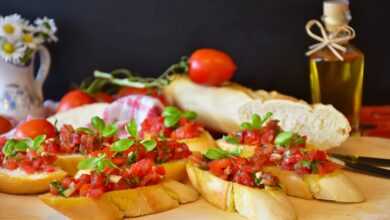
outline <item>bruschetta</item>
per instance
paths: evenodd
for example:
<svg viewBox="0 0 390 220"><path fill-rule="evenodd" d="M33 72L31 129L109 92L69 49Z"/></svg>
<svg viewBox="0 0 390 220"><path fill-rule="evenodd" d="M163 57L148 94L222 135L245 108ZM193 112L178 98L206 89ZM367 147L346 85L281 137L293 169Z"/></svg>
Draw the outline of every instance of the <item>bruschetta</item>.
<svg viewBox="0 0 390 220"><path fill-rule="evenodd" d="M315 146L308 145L305 136L292 132L283 130L279 125L279 121L271 119L271 113L267 113L264 117L254 114L251 121L243 123L239 132L231 133L217 141L220 148L227 151L234 151L239 152L243 156L263 167L264 171L269 172L278 177L281 185L287 194L298 197L308 199L316 199L340 202L351 203L362 202L364 197L357 187L342 173L341 167L330 159L325 151L316 149Z"/></svg>
<svg viewBox="0 0 390 220"><path fill-rule="evenodd" d="M250 160L227 153L217 148L211 148L203 155L199 153L195 153L191 156L190 161L187 165L187 172L190 180L195 189L211 204L225 211L235 212L249 219L254 220L264 219L271 220L291 220L297 218L293 207L286 196L278 185L278 179L269 173L261 171L261 167L257 167Z"/></svg>
<svg viewBox="0 0 390 220"><path fill-rule="evenodd" d="M173 106L165 107L161 115L151 116L145 119L141 125L141 130L140 132L142 137L155 137L153 138L167 137L176 140L180 142L186 143L190 150L205 153L208 148L216 147L216 144L213 138L208 131L203 128L202 125L194 121L197 117L196 113L192 111L184 111L184 112Z"/></svg>
<svg viewBox="0 0 390 220"><path fill-rule="evenodd" d="M164 167L155 164L152 159L145 158L137 161L126 167L118 167L113 163L109 157L104 154L95 157L91 157L85 160L80 163L80 171L73 177L67 177L61 181L52 182L50 186L50 193L40 196L41 201L60 212L71 219L97 219L112 220L145 215L160 212L178 207L179 205L197 200L198 194L192 187L173 180L165 180L165 171Z"/></svg>
<svg viewBox="0 0 390 220"><path fill-rule="evenodd" d="M206 86L197 84L193 82L185 76L173 76L172 82L164 89L165 96L170 104L175 105L186 111L195 111L198 115L198 121L206 127L220 132L227 133L239 131L241 123L246 121L255 113L262 115L268 112L273 112L273 118L279 120L282 129L298 133L307 137L307 143L315 146L320 149L327 149L338 146L348 138L351 128L346 118L338 111L330 105L321 105L323 104L310 105L303 101L276 92L256 91L234 83L227 83L219 87Z"/></svg>
<svg viewBox="0 0 390 220"><path fill-rule="evenodd" d="M0 192L3 192L13 194L34 194L46 192L49 190L49 183L56 180L60 180L65 177L66 173L53 164L56 159L55 155L48 154L41 151L41 143L38 139L42 140L44 136L41 136L33 140L24 139L26 140L18 140L10 139L8 140L2 139L0 145L1 152L0 153Z"/></svg>

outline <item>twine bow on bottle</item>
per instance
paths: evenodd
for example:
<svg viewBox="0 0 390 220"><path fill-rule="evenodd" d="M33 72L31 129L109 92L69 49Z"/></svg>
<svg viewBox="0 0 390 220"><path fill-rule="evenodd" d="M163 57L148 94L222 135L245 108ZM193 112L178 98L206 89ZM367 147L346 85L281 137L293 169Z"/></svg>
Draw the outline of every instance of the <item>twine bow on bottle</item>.
<svg viewBox="0 0 390 220"><path fill-rule="evenodd" d="M345 53L347 49L340 44L348 41L355 37L355 32L353 28L347 25L339 27L336 31L329 33L325 30L325 28L321 22L317 20L309 20L306 25L306 31L309 36L320 42L309 46L309 51L305 54L308 56L326 47L328 47L331 52L340 60L343 61L344 59L342 55L341 55L339 51ZM320 30L322 36L319 35L312 32L312 27L317 26Z"/></svg>

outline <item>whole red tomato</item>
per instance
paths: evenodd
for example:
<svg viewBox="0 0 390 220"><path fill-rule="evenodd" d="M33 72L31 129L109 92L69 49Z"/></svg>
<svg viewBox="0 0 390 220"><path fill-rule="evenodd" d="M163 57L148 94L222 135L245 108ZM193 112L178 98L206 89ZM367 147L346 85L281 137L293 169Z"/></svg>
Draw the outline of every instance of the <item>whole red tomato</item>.
<svg viewBox="0 0 390 220"><path fill-rule="evenodd" d="M1 134L5 133L12 129L12 125L9 120L4 117L0 116L0 134Z"/></svg>
<svg viewBox="0 0 390 220"><path fill-rule="evenodd" d="M36 137L40 135L46 135L47 138L51 138L56 136L57 132L55 127L50 122L45 119L32 119L30 120L25 122L21 124L16 128L16 132L15 137L19 139L28 138L34 139Z"/></svg>
<svg viewBox="0 0 390 220"><path fill-rule="evenodd" d="M83 91L79 90L73 90L64 95L60 101L60 102L56 110L56 112L60 112L64 111L77 107L87 104L90 104L95 102L95 99L87 93Z"/></svg>
<svg viewBox="0 0 390 220"><path fill-rule="evenodd" d="M111 103L113 101L113 97L110 95L104 92L100 92L93 94L93 96L97 102L102 102Z"/></svg>
<svg viewBox="0 0 390 220"><path fill-rule="evenodd" d="M197 83L202 84L213 86L219 86L224 82L230 80L237 68L237 67L232 58L227 54L221 51L214 49L197 49L191 56L188 61L189 65L189 76L191 80Z"/></svg>

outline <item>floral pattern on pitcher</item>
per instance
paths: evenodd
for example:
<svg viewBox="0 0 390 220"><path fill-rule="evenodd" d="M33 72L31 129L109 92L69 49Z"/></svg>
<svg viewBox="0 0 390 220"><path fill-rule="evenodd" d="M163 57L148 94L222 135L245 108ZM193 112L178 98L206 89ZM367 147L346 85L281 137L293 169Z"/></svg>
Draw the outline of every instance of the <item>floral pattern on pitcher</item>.
<svg viewBox="0 0 390 220"><path fill-rule="evenodd" d="M2 92L0 96L1 104L2 108L7 111L16 111L19 109L23 109L24 111L28 111L32 109L32 108L36 108L40 106L41 101L31 94L28 93L26 88L22 88L22 87L16 84L10 84L6 86L6 87Z"/></svg>

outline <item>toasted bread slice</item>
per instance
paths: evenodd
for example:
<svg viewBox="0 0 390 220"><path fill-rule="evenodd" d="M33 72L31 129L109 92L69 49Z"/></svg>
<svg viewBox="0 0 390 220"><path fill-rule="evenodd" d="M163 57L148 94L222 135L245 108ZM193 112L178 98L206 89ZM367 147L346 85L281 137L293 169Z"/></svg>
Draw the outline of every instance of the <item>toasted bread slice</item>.
<svg viewBox="0 0 390 220"><path fill-rule="evenodd" d="M205 130L204 129L199 137L186 139L178 140L180 142L187 144L187 145L191 151L194 151L204 153L208 150L206 149L212 148L217 146L214 139L213 138L208 131Z"/></svg>
<svg viewBox="0 0 390 220"><path fill-rule="evenodd" d="M296 219L296 215L290 202L281 190L273 189L275 188L258 189L252 188L239 184L223 180L211 174L210 172L202 170L190 163L187 163L187 170L190 180L193 185L201 194L205 199L213 205L225 211L236 211L241 215L252 220L264 219L271 220L289 220Z"/></svg>
<svg viewBox="0 0 390 220"><path fill-rule="evenodd" d="M9 170L0 168L0 192L8 193L13 194L35 194L47 192L49 189L49 183L56 180L61 180L66 176L66 172L59 169L49 173L45 172L32 174L28 174L23 171L19 169L13 170Z"/></svg>
<svg viewBox="0 0 390 220"><path fill-rule="evenodd" d="M93 199L85 197L71 197L67 198L59 196L54 196L50 194L46 194L39 197L45 204L55 209L71 219L79 220L86 219L111 220L121 219L125 217L135 217L164 211L178 207L181 204L192 202L198 199L198 193L190 186L171 180L155 185L135 188L133 189L121 190L104 193L99 199Z"/></svg>
<svg viewBox="0 0 390 220"><path fill-rule="evenodd" d="M348 177L347 178L341 170L322 176L311 174L301 176L292 171L282 170L281 168L273 166L264 167L264 171L269 172L278 177L284 191L289 195L306 199L316 199L349 203L356 203L364 201L364 196ZM249 157L253 155L255 146L246 145L233 145L221 139L217 141L218 146L227 151L231 151L238 147L241 149L242 156Z"/></svg>

